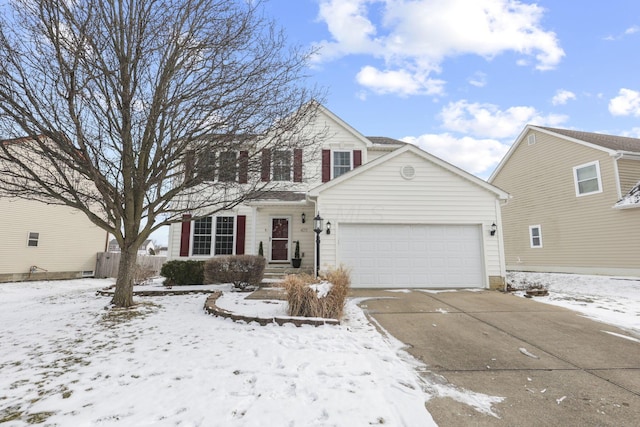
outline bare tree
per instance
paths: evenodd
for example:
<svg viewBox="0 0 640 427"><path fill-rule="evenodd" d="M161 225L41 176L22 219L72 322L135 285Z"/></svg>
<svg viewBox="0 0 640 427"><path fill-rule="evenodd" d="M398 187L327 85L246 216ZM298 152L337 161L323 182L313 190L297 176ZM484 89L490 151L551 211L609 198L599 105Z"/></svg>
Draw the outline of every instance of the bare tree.
<svg viewBox="0 0 640 427"><path fill-rule="evenodd" d="M132 289L137 249L157 228L180 220L186 211L204 215L232 207L271 188L274 183L263 183L256 171L262 149L315 147L317 135L308 135L300 131L313 118L320 92L305 86L304 71L310 52L289 48L282 33L265 15L261 2L219 0L14 0L0 22L0 134L7 140L0 144L0 196L23 198L78 208L95 224L114 235L123 251L113 304L124 308L133 304ZM227 153L245 153L233 163ZM216 172L219 179L209 181Z"/></svg>

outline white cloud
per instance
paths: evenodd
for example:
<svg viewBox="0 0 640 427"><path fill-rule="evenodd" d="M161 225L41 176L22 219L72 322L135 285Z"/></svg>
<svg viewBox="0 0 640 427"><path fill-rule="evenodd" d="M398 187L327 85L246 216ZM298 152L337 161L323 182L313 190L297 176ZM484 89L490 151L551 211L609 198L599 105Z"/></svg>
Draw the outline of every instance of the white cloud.
<svg viewBox="0 0 640 427"><path fill-rule="evenodd" d="M624 33L627 35L630 35L636 33L640 31L640 27L638 26L633 26L628 28L627 28Z"/></svg>
<svg viewBox="0 0 640 427"><path fill-rule="evenodd" d="M615 116L624 116L633 115L640 118L640 92L629 89L623 88L619 90L619 95L610 100L608 108L610 113Z"/></svg>
<svg viewBox="0 0 640 427"><path fill-rule="evenodd" d="M470 103L464 99L456 102L452 102L443 108L440 114L442 125L445 129L462 133L471 134L477 137L502 139L516 137L528 123L540 125L556 126L566 121L568 116L555 114L543 115L533 107L527 106L515 106L501 111L498 106L492 104Z"/></svg>
<svg viewBox="0 0 640 427"><path fill-rule="evenodd" d="M419 94L436 95L441 95L444 91L444 81L429 78L425 76L417 74L413 74L405 70L391 71L381 71L371 66L364 66L356 76L356 80L363 86L367 87L374 92L380 94L394 93L403 96Z"/></svg>
<svg viewBox="0 0 640 427"><path fill-rule="evenodd" d="M551 101L553 105L562 105L566 104L569 100L574 100L576 99L576 95L572 92L564 89L559 89L561 90L557 90L555 95L554 96Z"/></svg>
<svg viewBox="0 0 640 427"><path fill-rule="evenodd" d="M466 171L486 179L508 150L510 146L493 139L477 139L466 136L458 138L448 133L441 134L426 134L416 137L406 137L401 140L416 145L422 149Z"/></svg>
<svg viewBox="0 0 640 427"><path fill-rule="evenodd" d="M541 23L544 9L535 4L527 4L517 0L450 0L446 1L408 0L321 0L318 19L327 23L332 40L319 42L321 49L316 61L326 61L352 54L368 55L384 61L385 70L378 71L377 76L384 79L391 73L405 72L411 75L413 80L427 80L428 74L440 71L442 63L446 58L463 55L478 55L489 59L506 52L514 52L520 55L518 64L529 63L525 59L533 60L538 70L553 69L565 55L554 32L545 30ZM423 93L424 86L416 85L417 93Z"/></svg>
<svg viewBox="0 0 640 427"><path fill-rule="evenodd" d="M467 81L473 86L478 87L482 87L486 86L487 82L487 76L485 73L481 72L477 71L479 72L474 73L473 76L469 77Z"/></svg>

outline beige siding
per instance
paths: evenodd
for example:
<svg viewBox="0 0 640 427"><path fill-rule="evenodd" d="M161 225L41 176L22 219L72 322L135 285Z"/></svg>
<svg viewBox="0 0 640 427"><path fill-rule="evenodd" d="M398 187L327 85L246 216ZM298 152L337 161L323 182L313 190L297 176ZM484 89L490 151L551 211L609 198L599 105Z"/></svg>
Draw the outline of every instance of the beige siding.
<svg viewBox="0 0 640 427"><path fill-rule="evenodd" d="M526 136L491 183L510 193L513 199L502 208L506 262L508 269L616 274L640 272L640 266L637 255L640 251L640 229L636 210L616 210L611 208L617 202L617 185L614 160L608 153L536 131L536 144L528 145ZM603 189L601 193L577 197L574 184L573 167L595 161L599 162ZM529 229L530 225L540 225L542 230L543 248L530 248Z"/></svg>
<svg viewBox="0 0 640 427"><path fill-rule="evenodd" d="M499 236L489 236L489 228L493 222L499 222L499 208L495 195L461 177L410 152L402 154L322 192L318 199L319 209L325 221L331 221L334 232L330 235L322 234L321 263L323 268L336 266L339 262L336 258L341 223L403 224L478 224L482 226L483 250L486 276L504 276L499 250ZM404 165L411 165L416 169L415 179L405 180L399 172Z"/></svg>
<svg viewBox="0 0 640 427"><path fill-rule="evenodd" d="M96 254L105 250L106 240L106 232L91 223L83 213L64 206L53 206L33 201L0 199L0 270L0 274L11 280L10 274L22 275L27 274L34 265L40 273L46 271L50 273L94 271L96 263ZM39 232L38 247L27 246L29 232Z"/></svg>
<svg viewBox="0 0 640 427"><path fill-rule="evenodd" d="M621 158L617 162L618 171L620 182L621 196L623 196L631 190L640 180L640 161Z"/></svg>

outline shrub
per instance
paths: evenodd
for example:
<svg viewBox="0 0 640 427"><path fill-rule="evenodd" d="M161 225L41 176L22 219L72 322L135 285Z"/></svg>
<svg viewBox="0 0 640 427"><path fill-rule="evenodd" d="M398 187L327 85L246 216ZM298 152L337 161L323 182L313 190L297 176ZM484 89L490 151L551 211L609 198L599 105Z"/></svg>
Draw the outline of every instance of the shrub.
<svg viewBox="0 0 640 427"><path fill-rule="evenodd" d="M186 260L187 261L174 260L164 263L160 272L161 276L165 277L166 279L163 284L166 286L202 284L204 283L204 261Z"/></svg>
<svg viewBox="0 0 640 427"><path fill-rule="evenodd" d="M286 277L282 286L286 289L288 305L288 312L290 316L327 318L339 319L342 315L350 283L350 276L347 269L341 267L325 274L322 281L307 275L290 275Z"/></svg>
<svg viewBox="0 0 640 427"><path fill-rule="evenodd" d="M134 284L139 285L146 284L155 274L155 270L149 266L138 264L135 265L133 274L134 278Z"/></svg>
<svg viewBox="0 0 640 427"><path fill-rule="evenodd" d="M205 280L209 283L233 283L236 288L243 290L250 286L259 286L263 279L266 262L263 257L254 255L238 255L234 256L223 256L211 258L205 262L204 270Z"/></svg>

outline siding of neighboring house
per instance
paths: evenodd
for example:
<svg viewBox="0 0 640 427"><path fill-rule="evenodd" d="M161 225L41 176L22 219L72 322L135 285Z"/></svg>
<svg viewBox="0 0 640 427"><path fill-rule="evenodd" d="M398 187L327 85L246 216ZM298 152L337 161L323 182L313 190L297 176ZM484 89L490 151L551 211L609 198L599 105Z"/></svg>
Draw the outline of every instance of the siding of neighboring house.
<svg viewBox="0 0 640 427"><path fill-rule="evenodd" d="M337 258L341 223L398 224L470 224L482 226L483 251L485 270L485 276L504 277L504 266L501 262L501 255L499 250L500 236L489 236L491 223L497 222L499 229L500 207L496 195L443 168L424 159L411 152L406 152L324 191L319 195L318 202L323 218L332 222L332 235L322 235L321 261L323 268L336 266L340 262ZM399 172L404 165L412 165L415 169L415 179L405 180Z"/></svg>
<svg viewBox="0 0 640 427"><path fill-rule="evenodd" d="M507 269L531 271L546 271L615 274L640 273L640 267L637 255L640 251L640 229L637 215L631 210L617 210L612 208L618 199L614 160L608 153L544 133L528 130L536 134L536 144L529 145L525 136L508 161L492 180L493 184L510 193L513 198L502 208L505 251ZM573 167L598 160L599 164L603 189L601 193L577 197L574 182ZM542 248L531 248L529 231L530 225L541 225Z"/></svg>
<svg viewBox="0 0 640 427"><path fill-rule="evenodd" d="M44 279L81 277L83 272L93 272L96 265L96 254L105 250L107 234L89 221L83 213L64 206L54 206L32 201L10 199L0 199L0 267L0 281L9 281L31 279ZM29 232L38 233L38 245L34 247L27 246ZM32 266L39 268L34 272L29 274Z"/></svg>
<svg viewBox="0 0 640 427"><path fill-rule="evenodd" d="M620 188L621 192L620 196L623 196L631 190L640 180L640 161L627 159L622 158L617 160L617 164L619 177L620 181Z"/></svg>

